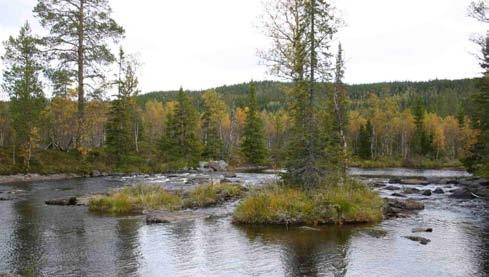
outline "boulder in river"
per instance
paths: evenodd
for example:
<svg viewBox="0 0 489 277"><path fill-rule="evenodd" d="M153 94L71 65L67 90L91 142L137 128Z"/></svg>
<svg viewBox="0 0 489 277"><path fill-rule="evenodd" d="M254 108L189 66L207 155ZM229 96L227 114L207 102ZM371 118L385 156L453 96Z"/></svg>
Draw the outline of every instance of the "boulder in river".
<svg viewBox="0 0 489 277"><path fill-rule="evenodd" d="M391 191L400 190L400 187L394 186L388 186L383 189Z"/></svg>
<svg viewBox="0 0 489 277"><path fill-rule="evenodd" d="M452 191L452 194L448 197L452 198L459 199L472 199L476 198L476 194L475 196L468 188L460 188Z"/></svg>
<svg viewBox="0 0 489 277"><path fill-rule="evenodd" d="M408 194L413 194L420 193L420 190L416 188L405 188L403 191L403 193Z"/></svg>
<svg viewBox="0 0 489 277"><path fill-rule="evenodd" d="M0 201L10 201L15 199L11 197L0 197Z"/></svg>
<svg viewBox="0 0 489 277"><path fill-rule="evenodd" d="M161 224L173 222L171 221L174 219L168 216L158 215L160 216L154 215L147 215L146 218L146 224L150 225L155 224Z"/></svg>
<svg viewBox="0 0 489 277"><path fill-rule="evenodd" d="M77 198L75 197L68 197L70 198L58 199L44 201L46 205L65 206L73 206L77 205Z"/></svg>
<svg viewBox="0 0 489 277"><path fill-rule="evenodd" d="M389 178L389 183L392 184L399 184L401 182L401 178L391 178L390 180Z"/></svg>
<svg viewBox="0 0 489 277"><path fill-rule="evenodd" d="M444 190L441 188L436 188L433 192L433 193L438 194L444 194Z"/></svg>
<svg viewBox="0 0 489 277"><path fill-rule="evenodd" d="M224 174L224 178L237 178L237 174L234 172L225 172Z"/></svg>
<svg viewBox="0 0 489 277"><path fill-rule="evenodd" d="M413 228L412 231L412 233L429 232L433 232L433 229L431 228Z"/></svg>
<svg viewBox="0 0 489 277"><path fill-rule="evenodd" d="M431 196L432 195L432 191L428 189L426 191L425 189L422 193L423 196Z"/></svg>
<svg viewBox="0 0 489 277"><path fill-rule="evenodd" d="M426 238L415 236L404 236L404 238L417 242L418 242L423 245L427 245L427 244L432 241Z"/></svg>
<svg viewBox="0 0 489 277"><path fill-rule="evenodd" d="M385 203L384 208L384 215L387 217L404 217L416 211L423 210L424 208L424 204L410 199L406 200L395 199L391 198L384 199Z"/></svg>
<svg viewBox="0 0 489 277"><path fill-rule="evenodd" d="M213 170L216 171L226 171L228 167L228 164L224 161L220 160L222 161L212 161L208 163L208 167Z"/></svg>
<svg viewBox="0 0 489 277"><path fill-rule="evenodd" d="M392 193L391 196L396 197L406 198L407 196L404 195L400 193Z"/></svg>

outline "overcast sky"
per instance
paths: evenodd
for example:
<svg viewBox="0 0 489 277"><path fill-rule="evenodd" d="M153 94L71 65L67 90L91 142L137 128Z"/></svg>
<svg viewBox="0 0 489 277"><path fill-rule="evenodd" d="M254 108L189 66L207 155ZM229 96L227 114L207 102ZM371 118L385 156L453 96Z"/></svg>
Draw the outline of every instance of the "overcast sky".
<svg viewBox="0 0 489 277"><path fill-rule="evenodd" d="M266 69L260 65L256 52L269 46L269 42L257 26L259 17L262 12L262 0L112 0L113 16L127 31L124 46L127 52L135 54L141 62L140 81L143 92L176 89L181 86L187 89L200 89L255 80L272 79L266 73ZM452 79L478 76L480 71L473 54L479 50L469 39L474 34L484 32L484 26L467 17L467 10L470 0L335 0L336 6L347 25L338 35L335 44L340 40L344 46L347 63L346 82L353 83L405 80ZM31 12L37 0L0 0L0 40L4 41L12 34L17 34L21 24L29 19L36 25ZM4 51L0 45L0 55Z"/></svg>

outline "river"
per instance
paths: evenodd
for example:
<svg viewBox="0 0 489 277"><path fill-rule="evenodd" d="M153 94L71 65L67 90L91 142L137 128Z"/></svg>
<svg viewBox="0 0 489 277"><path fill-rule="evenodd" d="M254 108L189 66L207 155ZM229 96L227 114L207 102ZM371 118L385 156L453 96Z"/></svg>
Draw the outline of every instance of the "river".
<svg viewBox="0 0 489 277"><path fill-rule="evenodd" d="M7 185L0 185L0 196L5 195L7 191L18 190L18 198L10 201L0 201L0 271L35 276L484 276L489 274L489 214L485 200L455 200L442 195L434 195L430 197L414 196L425 203L427 209L412 217L386 220L378 225L362 226L328 226L310 229L294 227L236 226L231 223L229 212L222 212L223 216L208 218L204 217L177 223L158 225L146 225L142 216L119 217L101 216L88 212L86 207L61 207L44 205L44 200L104 191L127 184L141 181L165 184L169 189L186 185L191 175L168 176L158 175L126 178L118 177L95 178ZM427 246L403 238L415 227L431 227L435 231L421 235L432 240ZM276 176L272 174L239 174L237 178L251 186L274 180ZM388 173L377 171L357 171L353 174L375 176L377 181L383 181L380 175L405 175L405 169ZM416 175L443 176L461 176L467 173L456 171L430 171ZM232 212L234 203L218 209ZM435 184L423 187L436 188ZM387 195L386 190L379 193Z"/></svg>

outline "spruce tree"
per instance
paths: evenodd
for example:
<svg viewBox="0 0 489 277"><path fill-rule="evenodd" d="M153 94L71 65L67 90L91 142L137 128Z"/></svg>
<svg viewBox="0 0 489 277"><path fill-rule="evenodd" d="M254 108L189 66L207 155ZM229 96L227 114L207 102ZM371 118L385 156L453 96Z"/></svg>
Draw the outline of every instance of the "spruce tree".
<svg viewBox="0 0 489 277"><path fill-rule="evenodd" d="M113 160L120 166L124 165L128 157L131 152L138 152L138 146L139 132L134 130L138 129L140 119L137 110L137 106L134 99L139 93L138 84L138 80L135 74L134 63L127 60L124 53L121 48L119 56L119 78L117 81L118 91L117 98L112 103L109 115L109 120L107 124L107 136L106 143L107 149Z"/></svg>
<svg viewBox="0 0 489 277"><path fill-rule="evenodd" d="M196 166L201 156L202 146L199 137L199 115L190 98L181 88L178 93L176 106L174 111L167 116L166 131L162 139L162 145L161 145L164 158L167 162L176 162L186 166Z"/></svg>
<svg viewBox="0 0 489 277"><path fill-rule="evenodd" d="M20 156L22 156L25 170L29 170L31 157L34 149L39 142L39 134L40 116L46 101L44 96L42 84L40 80L40 76L43 69L42 58L42 53L40 49L41 40L32 34L30 26L27 22L21 29L18 37L11 37L4 43L5 53L2 59L5 66L3 73L3 79L2 88L10 95L10 102L9 109L13 128L15 132L14 155L14 163L15 161L15 152L19 151Z"/></svg>
<svg viewBox="0 0 489 277"><path fill-rule="evenodd" d="M247 109L245 125L243 131L241 146L241 150L246 159L247 162L254 165L260 165L266 162L268 152L265 141L263 122L258 113L258 110L256 96L256 92L254 83L250 83L248 105Z"/></svg>
<svg viewBox="0 0 489 277"><path fill-rule="evenodd" d="M202 128L204 149L203 156L205 159L220 160L224 158L224 144L222 136L222 121L227 114L227 107L226 105L219 96L216 91L209 91L203 94L204 110L202 118Z"/></svg>
<svg viewBox="0 0 489 277"><path fill-rule="evenodd" d="M269 65L273 74L290 79L294 84L289 109L292 126L290 132L290 136L286 166L287 172L284 176L289 183L297 184L307 189L315 188L319 185L329 172L324 156L325 141L320 138L320 114L324 105L318 105L318 95L322 86L318 83L331 81L330 43L333 35L336 31L336 20L331 6L328 1L322 0L275 0L267 11L265 24L266 30L274 45L270 50L262 56Z"/></svg>
<svg viewBox="0 0 489 277"><path fill-rule="evenodd" d="M480 129L480 134L477 143L473 145L469 156L464 161L464 163L468 169L472 172L487 178L489 178L489 33L486 38L486 43L482 45L482 53L480 61L481 66L485 71L482 77L479 81L479 88L480 92L474 95L472 101L475 107L474 111L472 115L476 128Z"/></svg>
<svg viewBox="0 0 489 277"><path fill-rule="evenodd" d="M372 153L371 149L372 137L373 128L371 122L367 120L367 124L365 126L361 126L359 135L359 139L358 156L363 159L368 160L372 158Z"/></svg>

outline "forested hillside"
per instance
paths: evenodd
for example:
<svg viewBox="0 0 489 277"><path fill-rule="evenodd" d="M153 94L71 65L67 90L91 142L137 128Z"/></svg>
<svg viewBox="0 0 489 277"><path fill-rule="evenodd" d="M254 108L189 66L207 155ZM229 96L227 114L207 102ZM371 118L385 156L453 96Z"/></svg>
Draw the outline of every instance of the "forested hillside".
<svg viewBox="0 0 489 277"><path fill-rule="evenodd" d="M366 84L347 85L348 95L352 102L352 109L364 107L370 93L374 93L380 97L397 96L400 98L400 108L413 108L418 98L422 99L427 111L436 113L441 116L456 115L470 107L463 105L464 101L468 100L474 92L478 92L477 85L478 79L463 79L459 80L437 80L418 82L393 82ZM285 108L286 105L287 91L291 89L292 83L268 81L256 82L257 98L258 104L261 110L273 111ZM218 87L213 90L219 93L228 106L242 107L246 106L246 100L249 83L243 83L234 85ZM138 101L141 105L150 100L155 100L164 102L175 99L178 91L157 91L138 96ZM195 99L196 103L200 103L197 97L206 91L189 91L190 95Z"/></svg>

